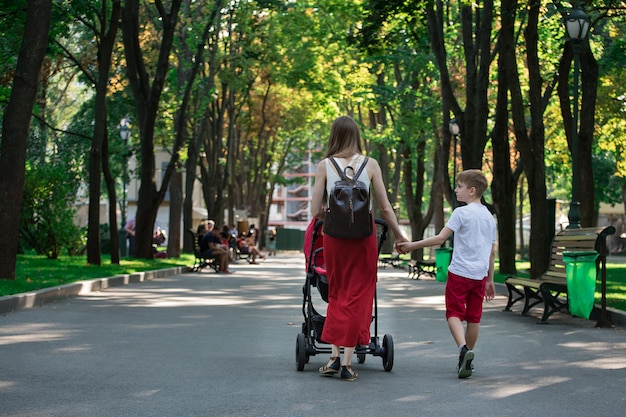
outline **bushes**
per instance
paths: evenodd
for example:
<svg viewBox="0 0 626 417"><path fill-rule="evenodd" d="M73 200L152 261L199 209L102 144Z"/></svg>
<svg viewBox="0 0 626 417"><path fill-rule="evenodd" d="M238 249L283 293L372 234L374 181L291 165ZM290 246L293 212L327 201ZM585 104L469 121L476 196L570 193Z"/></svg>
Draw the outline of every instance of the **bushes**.
<svg viewBox="0 0 626 417"><path fill-rule="evenodd" d="M78 187L78 176L65 166L44 163L35 166L27 165L22 214L20 224L20 235L23 247L32 248L37 254L46 256L51 259L57 259L64 249L71 256L83 252L86 242L85 231L74 223L75 213L75 204Z"/></svg>

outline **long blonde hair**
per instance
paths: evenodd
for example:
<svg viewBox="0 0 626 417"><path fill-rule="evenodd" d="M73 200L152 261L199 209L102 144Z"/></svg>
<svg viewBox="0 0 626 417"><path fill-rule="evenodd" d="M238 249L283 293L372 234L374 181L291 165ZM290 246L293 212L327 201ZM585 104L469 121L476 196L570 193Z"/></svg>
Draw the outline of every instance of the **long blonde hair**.
<svg viewBox="0 0 626 417"><path fill-rule="evenodd" d="M359 128L355 121L350 116L340 116L333 122L326 152L325 158L336 154L347 148L352 147L355 143L359 153L363 153L361 144L361 140Z"/></svg>

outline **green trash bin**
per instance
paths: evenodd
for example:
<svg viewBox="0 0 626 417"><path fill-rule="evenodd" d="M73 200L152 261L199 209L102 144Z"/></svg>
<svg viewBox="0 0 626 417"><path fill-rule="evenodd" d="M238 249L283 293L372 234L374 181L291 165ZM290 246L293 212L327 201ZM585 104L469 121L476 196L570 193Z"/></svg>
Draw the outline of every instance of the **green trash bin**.
<svg viewBox="0 0 626 417"><path fill-rule="evenodd" d="M595 303L596 275L596 260L599 254L595 251L563 251L563 260L566 266L566 276L568 291L568 301L570 314L574 316L580 317L588 319Z"/></svg>
<svg viewBox="0 0 626 417"><path fill-rule="evenodd" d="M452 254L452 248L439 248L435 250L436 281L441 282L446 282L448 273L448 267L450 263Z"/></svg>

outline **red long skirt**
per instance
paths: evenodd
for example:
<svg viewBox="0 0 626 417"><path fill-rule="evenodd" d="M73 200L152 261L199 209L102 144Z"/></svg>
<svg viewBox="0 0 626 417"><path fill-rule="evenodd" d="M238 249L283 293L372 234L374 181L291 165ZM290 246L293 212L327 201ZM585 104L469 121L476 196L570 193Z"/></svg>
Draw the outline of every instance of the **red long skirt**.
<svg viewBox="0 0 626 417"><path fill-rule="evenodd" d="M339 239L324 235L324 253L328 282L328 301L327 314L324 325L321 339L327 343L347 347L353 347L357 345L368 345L370 341L370 326L372 319L372 310L377 278L377 267L378 257L376 232L368 237L361 239Z"/></svg>

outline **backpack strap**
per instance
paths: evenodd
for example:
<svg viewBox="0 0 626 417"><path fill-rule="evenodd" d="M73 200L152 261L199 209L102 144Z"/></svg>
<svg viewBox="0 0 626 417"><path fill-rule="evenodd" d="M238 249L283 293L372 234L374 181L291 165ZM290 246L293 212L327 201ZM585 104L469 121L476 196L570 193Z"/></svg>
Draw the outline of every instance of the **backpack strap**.
<svg viewBox="0 0 626 417"><path fill-rule="evenodd" d="M353 179L358 180L367 163L369 158L366 155L362 164L359 169L354 176ZM352 167L348 167L351 168L352 170Z"/></svg>
<svg viewBox="0 0 626 417"><path fill-rule="evenodd" d="M337 163L334 159L333 157L331 157L327 158L331 161L335 168L341 179L342 180L346 181L346 176Z"/></svg>
<svg viewBox="0 0 626 417"><path fill-rule="evenodd" d="M332 157L327 158L331 161L335 168L341 179L345 181L347 179L347 175L346 173L347 169L351 169L354 173L354 168L350 166L346 167L342 173L340 166L337 163L333 157ZM353 179L357 179L359 178L367 163L369 158L365 156L364 160L358 171L354 175Z"/></svg>

